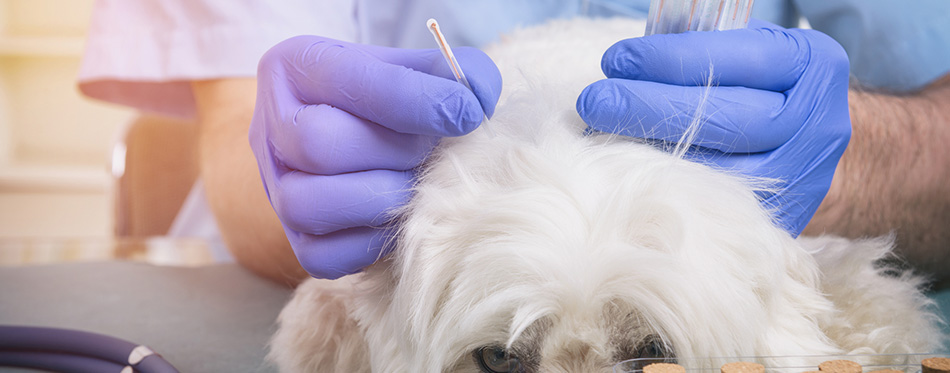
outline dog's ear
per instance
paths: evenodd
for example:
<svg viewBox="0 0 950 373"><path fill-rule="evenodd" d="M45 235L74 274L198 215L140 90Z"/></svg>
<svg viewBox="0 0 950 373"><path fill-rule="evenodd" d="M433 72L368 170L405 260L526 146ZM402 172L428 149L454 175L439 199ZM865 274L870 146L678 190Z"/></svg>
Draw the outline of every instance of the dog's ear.
<svg viewBox="0 0 950 373"><path fill-rule="evenodd" d="M281 372L319 372L324 371L347 372L370 372L368 349L360 328L353 316L352 303L354 296L353 280L356 276L349 276L342 279L330 280L310 279L298 286L292 299L280 314L278 331L271 340L268 358L277 363Z"/></svg>
<svg viewBox="0 0 950 373"><path fill-rule="evenodd" d="M770 286L771 291L762 295L763 305L771 312L768 321L769 333L758 342L756 354L764 356L795 355L819 355L839 353L841 349L825 335L822 327L835 312L833 303L826 299L821 288L821 273L812 255L802 247L799 241L788 239L780 243L781 249L775 252L782 256L774 258L775 263L782 263L781 267L776 268L775 286Z"/></svg>
<svg viewBox="0 0 950 373"><path fill-rule="evenodd" d="M920 291L925 288L926 280L904 267L892 251L894 247L894 236L855 240L829 236L798 239L814 256L821 270L822 290L835 305L836 311L829 320L823 320L823 328L832 339L838 342L845 351L872 350L879 354L899 354L939 350L948 337L940 332L940 317L935 314L932 301Z"/></svg>

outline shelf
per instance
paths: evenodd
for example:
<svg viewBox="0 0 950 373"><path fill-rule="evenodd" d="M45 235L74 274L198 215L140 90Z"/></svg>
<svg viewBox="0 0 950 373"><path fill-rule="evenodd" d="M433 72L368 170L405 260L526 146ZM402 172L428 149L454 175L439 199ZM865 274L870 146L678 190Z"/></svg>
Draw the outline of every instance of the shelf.
<svg viewBox="0 0 950 373"><path fill-rule="evenodd" d="M5 165L0 167L0 192L63 192L102 193L107 192L112 181L108 171L98 167L84 166L49 166L27 165Z"/></svg>
<svg viewBox="0 0 950 373"><path fill-rule="evenodd" d="M0 37L0 57L32 56L45 57L78 57L83 54L85 38L77 36L73 37L67 36L13 36L5 35Z"/></svg>

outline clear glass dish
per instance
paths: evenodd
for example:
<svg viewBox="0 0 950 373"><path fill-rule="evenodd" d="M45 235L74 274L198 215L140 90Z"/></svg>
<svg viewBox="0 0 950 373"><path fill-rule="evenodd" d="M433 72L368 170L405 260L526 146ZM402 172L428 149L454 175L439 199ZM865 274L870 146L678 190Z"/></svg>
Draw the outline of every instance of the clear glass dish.
<svg viewBox="0 0 950 373"><path fill-rule="evenodd" d="M886 369L893 369L909 373L916 373L921 371L921 363L925 358L938 357L949 358L950 354L932 353L920 353L918 354L873 354L774 356L705 357L680 359L672 358L634 359L621 362L615 365L613 369L614 373L635 373L642 372L643 367L653 363L675 363L684 367L688 373L718 373L720 368L724 364L732 362L753 362L761 364L765 367L766 373L799 373L818 370L818 364L825 361L836 360L849 360L861 364L865 372L869 372Z"/></svg>

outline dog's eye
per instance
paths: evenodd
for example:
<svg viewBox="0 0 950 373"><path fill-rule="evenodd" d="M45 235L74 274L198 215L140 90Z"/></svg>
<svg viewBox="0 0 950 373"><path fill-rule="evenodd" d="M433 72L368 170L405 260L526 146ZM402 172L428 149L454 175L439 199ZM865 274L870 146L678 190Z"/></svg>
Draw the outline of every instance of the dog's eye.
<svg viewBox="0 0 950 373"><path fill-rule="evenodd" d="M645 344L641 346L637 353L637 357L635 358L642 359L649 358L653 359L660 358L666 358L666 351L660 342L654 339L650 339L652 340L647 340Z"/></svg>
<svg viewBox="0 0 950 373"><path fill-rule="evenodd" d="M520 361L517 357L511 354L502 346L486 346L476 349L473 353L476 362L482 372L489 373L519 373L524 371Z"/></svg>

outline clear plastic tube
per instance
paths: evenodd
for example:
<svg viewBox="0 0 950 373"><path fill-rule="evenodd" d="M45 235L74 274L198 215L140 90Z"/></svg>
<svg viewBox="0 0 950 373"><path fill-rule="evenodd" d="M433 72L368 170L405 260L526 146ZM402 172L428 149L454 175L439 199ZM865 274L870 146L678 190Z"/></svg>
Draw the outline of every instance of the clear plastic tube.
<svg viewBox="0 0 950 373"><path fill-rule="evenodd" d="M676 33L688 31L706 31L745 28L749 21L754 0L652 0L649 11L645 35Z"/></svg>

